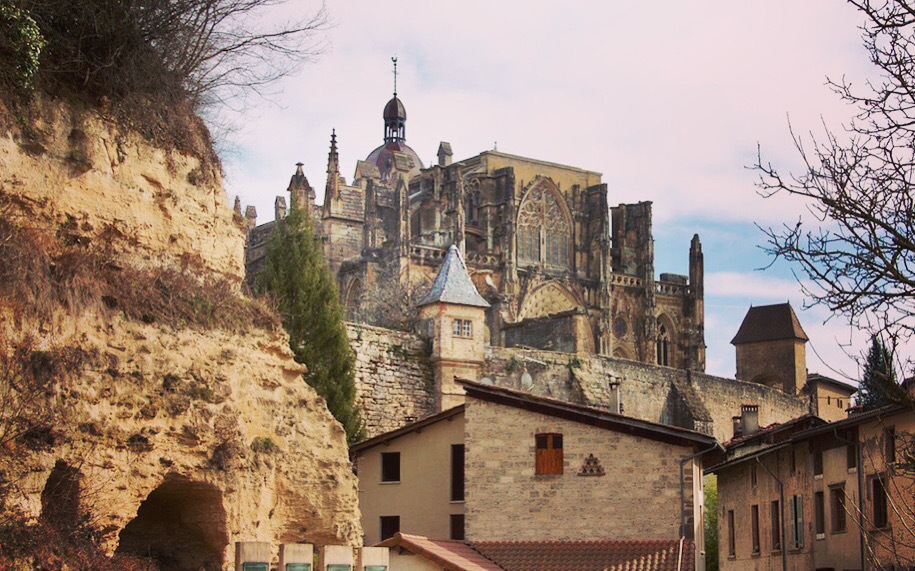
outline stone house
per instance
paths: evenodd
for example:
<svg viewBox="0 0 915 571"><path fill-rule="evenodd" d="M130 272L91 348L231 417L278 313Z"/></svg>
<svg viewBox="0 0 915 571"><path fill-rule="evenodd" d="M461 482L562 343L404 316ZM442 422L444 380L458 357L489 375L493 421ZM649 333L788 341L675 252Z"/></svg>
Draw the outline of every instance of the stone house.
<svg viewBox="0 0 915 571"><path fill-rule="evenodd" d="M397 532L475 541L529 541L533 542L681 540L702 544L702 455L719 447L713 437L690 430L653 423L591 408L464 380L465 404L350 447L360 482L360 501L366 544L390 538ZM694 565L704 568L704 552L696 552Z"/></svg>
<svg viewBox="0 0 915 571"><path fill-rule="evenodd" d="M915 429L915 413L911 408L891 406L827 423L810 415L785 423L759 428L755 423L753 407L744 407L741 422L734 425L746 430L724 445L726 450L721 462L707 471L718 476L719 565L721 569L875 569L906 568L915 562L915 538L912 533L915 511L915 476L898 461L911 445L911 435Z"/></svg>

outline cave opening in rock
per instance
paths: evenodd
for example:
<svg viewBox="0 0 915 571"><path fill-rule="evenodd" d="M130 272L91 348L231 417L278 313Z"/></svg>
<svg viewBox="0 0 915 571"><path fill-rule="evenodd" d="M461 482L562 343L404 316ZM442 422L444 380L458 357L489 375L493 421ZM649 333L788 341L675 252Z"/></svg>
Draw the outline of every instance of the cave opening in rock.
<svg viewBox="0 0 915 571"><path fill-rule="evenodd" d="M153 560L160 568L179 571L220 570L228 540L226 529L226 515L223 505L221 492L210 484L194 481L176 474L170 474L139 506L136 518L129 522L119 534L119 544L116 552L135 555Z"/></svg>

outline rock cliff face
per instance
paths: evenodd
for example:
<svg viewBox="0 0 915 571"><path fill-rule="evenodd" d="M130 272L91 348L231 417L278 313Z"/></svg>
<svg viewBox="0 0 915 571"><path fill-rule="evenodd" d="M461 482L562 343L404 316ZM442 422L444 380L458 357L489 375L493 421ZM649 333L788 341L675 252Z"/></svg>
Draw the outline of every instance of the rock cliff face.
<svg viewBox="0 0 915 571"><path fill-rule="evenodd" d="M3 509L57 525L83 526L97 531L106 550L152 557L164 569L231 569L236 541L359 543L361 535L355 479L348 458L344 434L313 390L305 385L282 332L268 311L241 296L239 286L243 276L243 232L226 203L217 168L178 152L159 149L92 114L45 102L29 120L0 105L0 438L0 493Z"/></svg>

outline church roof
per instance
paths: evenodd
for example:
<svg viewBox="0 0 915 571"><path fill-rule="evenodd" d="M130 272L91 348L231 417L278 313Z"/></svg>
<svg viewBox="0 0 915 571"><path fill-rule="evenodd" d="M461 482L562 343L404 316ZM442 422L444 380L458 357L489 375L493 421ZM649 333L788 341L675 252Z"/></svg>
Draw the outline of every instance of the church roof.
<svg viewBox="0 0 915 571"><path fill-rule="evenodd" d="M734 345L765 341L796 339L806 342L808 339L793 309L789 303L771 305L751 307L748 311L737 333L730 343Z"/></svg>
<svg viewBox="0 0 915 571"><path fill-rule="evenodd" d="M452 245L449 249L429 292L418 305L422 306L434 303L447 303L488 308L490 305L478 292L471 280L462 257L456 246Z"/></svg>
<svg viewBox="0 0 915 571"><path fill-rule="evenodd" d="M405 107L400 99L396 95L384 106L383 117L385 120L394 119L406 120L406 114Z"/></svg>

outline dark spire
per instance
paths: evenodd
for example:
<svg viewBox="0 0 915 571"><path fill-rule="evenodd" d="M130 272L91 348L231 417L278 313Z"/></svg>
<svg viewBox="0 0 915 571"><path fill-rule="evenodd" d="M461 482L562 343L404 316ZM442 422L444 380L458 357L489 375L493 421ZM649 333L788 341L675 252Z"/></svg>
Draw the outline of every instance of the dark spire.
<svg viewBox="0 0 915 571"><path fill-rule="evenodd" d="M397 56L391 58L394 65L394 91L393 98L386 105L383 112L383 117L385 125L384 138L385 143L397 142L401 143L405 141L405 130L406 112L403 103L398 99L396 90L397 66Z"/></svg>

